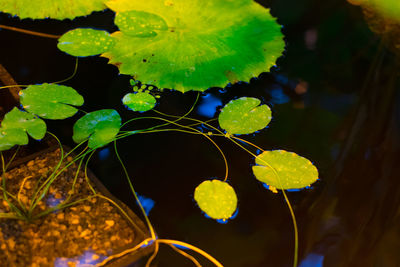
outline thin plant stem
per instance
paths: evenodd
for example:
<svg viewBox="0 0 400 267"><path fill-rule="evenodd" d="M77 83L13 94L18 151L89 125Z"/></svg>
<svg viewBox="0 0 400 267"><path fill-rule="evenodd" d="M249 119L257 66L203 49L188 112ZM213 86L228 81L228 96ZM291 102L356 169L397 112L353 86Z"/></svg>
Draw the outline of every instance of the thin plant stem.
<svg viewBox="0 0 400 267"><path fill-rule="evenodd" d="M196 267L202 267L201 265L194 257L180 249L175 246L171 244L168 244L171 248L183 256L187 258L191 261L193 262Z"/></svg>
<svg viewBox="0 0 400 267"><path fill-rule="evenodd" d="M158 239L157 242L160 243L170 244L175 245L187 247L189 249L198 253L206 258L218 267L223 267L223 266L220 262L210 255L204 251L194 246L184 242L175 240L165 239Z"/></svg>
<svg viewBox="0 0 400 267"><path fill-rule="evenodd" d="M186 128L199 134L203 136L213 143L213 144L218 150L221 154L223 158L225 166L225 175L223 181L226 181L228 177L229 170L227 160L225 155L218 145L215 142L215 141L210 138L209 135L202 132L201 131L191 127L179 124L174 121L171 121L163 118L157 117L144 117L148 119L161 120L167 122L167 124L172 124L182 128ZM136 134L142 132L150 131L154 129L156 127L151 127L151 128L144 130L137 130L132 132L131 134ZM122 137L124 137L130 135L128 132L127 134Z"/></svg>
<svg viewBox="0 0 400 267"><path fill-rule="evenodd" d="M141 248L141 247L146 245L154 239L151 238L147 238L140 243L134 247L123 251L117 254L110 256L101 262L95 265L96 267L100 267L117 258L119 258L131 253L135 252Z"/></svg>
<svg viewBox="0 0 400 267"><path fill-rule="evenodd" d="M61 35L57 35L42 33L34 31L32 31L15 27L4 25L0 25L0 29L1 28L17 32L20 32L25 34L37 36L46 38L57 39L61 37Z"/></svg>
<svg viewBox="0 0 400 267"><path fill-rule="evenodd" d="M145 218L147 224L151 234L151 236L153 240L157 238L156 237L154 229L141 203L133 186L126 168L118 152L118 151L115 139L114 142L114 149L117 157L119 161L124 172L126 178L128 182L130 188L134 197L140 208L142 213Z"/></svg>
<svg viewBox="0 0 400 267"><path fill-rule="evenodd" d="M156 240L155 243L155 248L153 253L146 263L145 267L150 267L150 265L157 255L159 250L159 243L157 241L159 240Z"/></svg>

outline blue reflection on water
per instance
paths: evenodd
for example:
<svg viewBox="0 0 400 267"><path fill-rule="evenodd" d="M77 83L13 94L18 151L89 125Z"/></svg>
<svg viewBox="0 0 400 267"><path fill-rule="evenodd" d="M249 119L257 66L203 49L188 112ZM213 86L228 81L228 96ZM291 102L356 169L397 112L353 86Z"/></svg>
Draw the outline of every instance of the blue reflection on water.
<svg viewBox="0 0 400 267"><path fill-rule="evenodd" d="M227 224L229 220L231 220L237 217L239 209L237 208L235 212L230 218L226 219L216 219L217 224L218 223L223 224ZM212 218L205 213L203 211L204 216L209 219L216 220L213 218Z"/></svg>
<svg viewBox="0 0 400 267"><path fill-rule="evenodd" d="M311 186L307 186L302 188L286 189L287 192L296 192L300 191L304 189L308 189L312 188ZM269 190L270 190L270 186L268 184L264 183L263 182L263 187Z"/></svg>
<svg viewBox="0 0 400 267"><path fill-rule="evenodd" d="M103 149L98 152L98 156L101 161L105 160L109 157L110 153L110 149L109 148L105 148Z"/></svg>
<svg viewBox="0 0 400 267"><path fill-rule="evenodd" d="M313 253L311 253L307 255L307 257L303 260L302 260L299 266L300 267L323 267L323 264L324 256L319 254Z"/></svg>
<svg viewBox="0 0 400 267"><path fill-rule="evenodd" d="M189 248L185 246L174 244L173 245L173 246L179 249L185 250L189 250Z"/></svg>
<svg viewBox="0 0 400 267"><path fill-rule="evenodd" d="M213 118L217 110L217 107L222 105L222 103L220 99L215 96L211 94L205 94L207 95L201 97L201 101L199 105L197 107L197 113L202 116L210 118Z"/></svg>
<svg viewBox="0 0 400 267"><path fill-rule="evenodd" d="M283 104L289 102L290 100L289 96L286 95L283 91L281 87L276 87L274 88L269 90L269 92L271 96L271 102L274 104Z"/></svg>
<svg viewBox="0 0 400 267"><path fill-rule="evenodd" d="M73 266L80 267L89 266L93 266L101 262L108 257L106 256L97 254L93 251L91 250L87 250L80 256L79 256L72 258L66 258L64 257L56 258L54 264L55 267L66 267Z"/></svg>
<svg viewBox="0 0 400 267"><path fill-rule="evenodd" d="M155 204L155 201L150 198L145 197L141 195L137 194L139 200L145 211L146 215L148 215L150 211L151 211Z"/></svg>
<svg viewBox="0 0 400 267"><path fill-rule="evenodd" d="M53 194L49 194L46 200L46 203L48 207L52 208L57 206L63 202L64 200L64 198L55 198L55 197Z"/></svg>

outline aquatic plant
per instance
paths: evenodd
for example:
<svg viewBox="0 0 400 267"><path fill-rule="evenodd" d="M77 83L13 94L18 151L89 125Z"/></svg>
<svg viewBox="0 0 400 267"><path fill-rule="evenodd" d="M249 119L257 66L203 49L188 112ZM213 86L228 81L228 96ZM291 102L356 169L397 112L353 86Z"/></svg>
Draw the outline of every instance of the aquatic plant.
<svg viewBox="0 0 400 267"><path fill-rule="evenodd" d="M179 117L163 113L154 109L158 95L146 87L148 83L161 89L167 88L185 92L192 90L204 91L211 87L224 87L229 83L248 80L273 66L284 49L283 35L280 31L280 26L265 8L250 0L232 1L186 1L182 0L168 1L154 0L145 2L139 1L111 0L105 4L117 13L114 21L120 30L110 35L107 31L80 28L71 30L58 39L58 49L77 57L100 55L110 59L110 63L118 66L120 73L132 75L133 91L123 96L122 103L130 110L140 112L153 111L158 115L136 117L123 123L116 109L102 109L87 113L74 123L72 138L78 145L71 151L80 151L69 164L64 162L65 156L63 152L59 163L47 179L38 188L30 207L12 203L13 199L7 191L5 178L2 179L3 198L14 211L7 214L0 214L0 218L9 218L31 220L47 214L53 210L73 205L69 198L54 208L34 216L33 210L62 170L75 162L86 168L89 160L97 149L112 143L135 199L142 211L152 237L135 247L105 260L102 264L153 243L155 250L145 266L149 265L157 254L159 243L171 244L180 252L178 246L183 246L203 255L217 266L223 265L204 251L184 242L158 238L135 190L117 147L118 140L140 134L168 132L174 131L202 136L218 149L225 163L225 177L202 181L194 190L194 198L200 209L209 217L225 222L233 218L237 210L237 196L233 187L228 183L229 165L225 155L214 139L219 137L227 139L253 156L257 165L252 168L256 178L267 185L272 192L282 192L292 215L295 237L294 266L297 266L297 253L298 241L296 220L285 190L305 188L318 179L318 171L310 161L291 152L281 151L267 151L236 135L249 134L266 128L272 117L270 108L258 99L249 97L235 99L226 104L218 116L219 127L207 122L188 117L198 100L186 114ZM28 134L35 139L42 139L46 132L46 123L41 119L65 119L77 113L77 107L83 105L83 98L75 89L60 84L31 85L20 91L22 109L16 108L6 115L0 127L0 152L15 146L28 144ZM156 120L161 123L149 128L129 130L124 128L138 120ZM204 125L211 130L206 133L196 129L196 125ZM2 155L3 174L8 169ZM253 154L252 149L262 151L260 155ZM187 256L196 264L196 259Z"/></svg>
<svg viewBox="0 0 400 267"><path fill-rule="evenodd" d="M144 84L151 84L161 88L167 88L185 92L190 90L203 91L211 87L223 87L230 82L246 81L264 71L268 71L275 63L284 50L283 36L275 19L259 4L251 0L231 1L220 0L208 1L187 1L183 0L167 1L162 0L142 1L107 1L106 5L116 13L114 21L119 30L109 35L103 31L77 28L66 33L59 39L58 48L63 51L74 56L89 56L88 48L93 47L92 55L100 54L109 59L109 63L118 66L120 73L131 75ZM102 38L94 38L95 34Z"/></svg>

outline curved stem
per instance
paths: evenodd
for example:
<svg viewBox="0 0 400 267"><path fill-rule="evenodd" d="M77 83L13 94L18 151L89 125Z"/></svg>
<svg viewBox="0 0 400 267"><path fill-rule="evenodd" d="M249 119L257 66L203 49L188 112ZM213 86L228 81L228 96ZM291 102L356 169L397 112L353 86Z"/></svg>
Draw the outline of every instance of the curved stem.
<svg viewBox="0 0 400 267"><path fill-rule="evenodd" d="M223 267L223 266L220 262L210 255L204 251L194 246L187 243L175 240L165 239L158 239L157 242L162 243L176 245L186 247L198 253L206 258L215 265L219 267Z"/></svg>
<svg viewBox="0 0 400 267"><path fill-rule="evenodd" d="M175 246L171 244L168 244L171 248L183 256L187 258L193 262L196 267L202 267L201 265L194 257L178 248Z"/></svg>
<svg viewBox="0 0 400 267"><path fill-rule="evenodd" d="M166 121L167 123L163 125L171 124L175 125L179 127L188 129L193 132L189 132L190 133L197 133L203 136L213 143L213 144L218 150L222 156L224 161L225 167L225 175L223 181L226 181L228 177L229 170L227 160L225 155L221 149L215 142L215 141L211 139L209 135L202 132L201 131L191 127L179 124L174 121L171 121L163 118L155 117L141 117L143 118ZM141 133L158 132L165 131L164 129L158 130L153 130L157 127L153 127L143 130L139 130L131 132L129 132L123 135L119 136L119 138L123 138L130 135L135 134ZM172 130L184 132L188 132L183 130L177 129L170 129Z"/></svg>
<svg viewBox="0 0 400 267"><path fill-rule="evenodd" d="M123 163L118 151L116 144L116 140L114 140L114 149L117 157L123 169L124 173L134 197L140 208L142 213L145 218L147 224L151 234L151 236L153 240L157 238L156 237L154 229L140 201L130 179L130 177L124 164Z"/></svg>

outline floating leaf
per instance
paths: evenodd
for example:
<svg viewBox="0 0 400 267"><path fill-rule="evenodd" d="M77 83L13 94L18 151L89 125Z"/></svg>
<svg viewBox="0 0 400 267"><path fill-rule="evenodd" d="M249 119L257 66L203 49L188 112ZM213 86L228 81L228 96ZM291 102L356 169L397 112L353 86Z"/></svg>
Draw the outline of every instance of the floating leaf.
<svg viewBox="0 0 400 267"><path fill-rule="evenodd" d="M32 114L22 111L15 107L14 109L6 114L1 124L1 128L6 129L19 129L23 131L28 133L31 137L38 140L43 138L46 132L46 126L45 122L41 119Z"/></svg>
<svg viewBox="0 0 400 267"><path fill-rule="evenodd" d="M83 97L70 87L61 85L43 83L45 84L31 85L26 89L20 91L20 101L24 109L45 119L64 119L73 116L77 111L77 109L70 105L81 106L84 102Z"/></svg>
<svg viewBox="0 0 400 267"><path fill-rule="evenodd" d="M46 125L44 121L32 114L22 111L15 107L14 109L6 114L1 124L0 131L0 151L6 150L10 148L15 145L25 145L29 142L28 138L27 133L33 138L38 140L43 138L46 132Z"/></svg>
<svg viewBox="0 0 400 267"><path fill-rule="evenodd" d="M112 141L119 131L121 124L121 120L120 116L116 110L110 109L104 109L89 113L85 115L76 122L73 127L73 140L77 143L79 143L89 139L89 143L88 144L89 148L97 148L105 145Z"/></svg>
<svg viewBox="0 0 400 267"><path fill-rule="evenodd" d="M271 120L271 112L270 108L266 105L260 105L261 101L256 98L247 97L243 97L238 99L230 101L229 103L225 105L220 114L218 118L219 123L221 128L225 130L230 134L249 134L262 129L266 127Z"/></svg>
<svg viewBox="0 0 400 267"><path fill-rule="evenodd" d="M156 99L150 94L148 93L140 92L138 93L130 93L124 96L122 100L123 104L127 106L134 111L137 111L142 112L150 110L154 107L156 103Z"/></svg>
<svg viewBox="0 0 400 267"><path fill-rule="evenodd" d="M78 29L71 30L66 33L59 38L57 47L62 51L69 54L73 56L79 56L84 57L88 56L97 55L109 50L114 44L114 40L108 32L101 30L97 30L85 28L76 28Z"/></svg>
<svg viewBox="0 0 400 267"><path fill-rule="evenodd" d="M210 87L224 87L228 82L246 81L262 72L267 71L273 66L284 50L284 42L280 27L266 9L254 1L248 0L216 0L210 1L166 0L111 0L105 3L118 14L124 12L135 10L154 14L154 18L160 17L169 27L166 31L157 18L156 27L145 26L145 34L140 36L130 36L131 32L125 33L126 28L121 26L121 30L112 34L116 41L116 45L107 52L101 55L110 59L109 63L117 65L121 73L131 75L145 84L152 84L160 88L169 88L184 92L191 90L203 91ZM133 12L129 20L138 21L142 20L138 12ZM148 36L150 32L155 32L156 36Z"/></svg>
<svg viewBox="0 0 400 267"><path fill-rule="evenodd" d="M209 181L203 181L200 185L196 187L194 194L194 198L202 211L203 211L210 217L214 219L221 219L225 220L230 218L234 213L237 207L237 198L236 194L234 190L228 183L218 180L213 180Z"/></svg>
<svg viewBox="0 0 400 267"><path fill-rule="evenodd" d="M19 129L15 129L11 128L12 129L6 129L0 128L0 151L8 150L9 149L15 145L25 145L29 142L28 137L24 131Z"/></svg>
<svg viewBox="0 0 400 267"><path fill-rule="evenodd" d="M121 32L128 35L138 37L151 37L157 35L156 30L168 30L168 27L165 21L160 17L154 14L146 12L141 11L131 10L132 11L121 12L117 12L114 23L117 25Z"/></svg>
<svg viewBox="0 0 400 267"><path fill-rule="evenodd" d="M87 0L83 1L75 0L27 0L0 0L0 12L10 13L10 14L19 16L21 18L44 19L44 18L63 19L67 18L72 19L78 16L82 16L87 15L94 11L99 11L107 8L103 5L104 0Z"/></svg>
<svg viewBox="0 0 400 267"><path fill-rule="evenodd" d="M282 150L274 150L272 151L265 151L256 157L256 163L257 165L252 168L256 179L266 184L274 191L275 188L280 189L300 189L309 186L318 179L318 169L307 159L298 155L295 153Z"/></svg>

